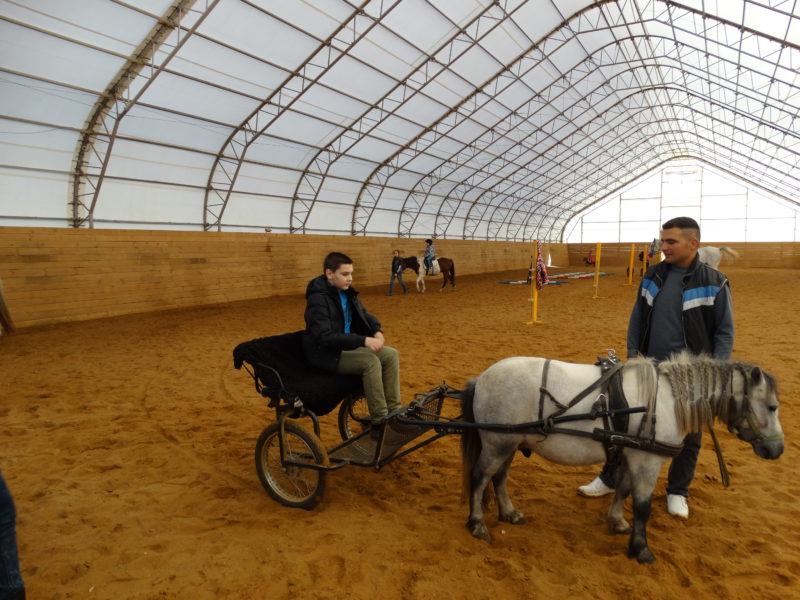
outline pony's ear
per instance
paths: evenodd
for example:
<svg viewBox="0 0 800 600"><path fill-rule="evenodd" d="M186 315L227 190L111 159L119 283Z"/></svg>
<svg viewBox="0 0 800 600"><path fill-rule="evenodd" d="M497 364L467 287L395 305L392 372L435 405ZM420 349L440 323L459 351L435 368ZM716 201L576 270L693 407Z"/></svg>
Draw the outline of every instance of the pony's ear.
<svg viewBox="0 0 800 600"><path fill-rule="evenodd" d="M761 370L758 366L754 366L752 370L751 371L751 379L753 383L757 384L761 381L763 374Z"/></svg>

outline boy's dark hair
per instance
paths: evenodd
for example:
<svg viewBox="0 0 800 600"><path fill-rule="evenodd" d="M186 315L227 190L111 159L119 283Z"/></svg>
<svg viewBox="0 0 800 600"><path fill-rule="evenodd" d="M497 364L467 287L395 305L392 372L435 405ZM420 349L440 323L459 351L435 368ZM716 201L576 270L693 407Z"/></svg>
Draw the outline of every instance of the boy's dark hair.
<svg viewBox="0 0 800 600"><path fill-rule="evenodd" d="M323 273L328 269L335 273L343 264L348 264L352 265L353 261L345 254L338 252L330 252L325 258L323 264Z"/></svg>
<svg viewBox="0 0 800 600"><path fill-rule="evenodd" d="M700 226L695 220L689 217L676 217L669 220L662 225L662 229L678 228L688 235L700 241Z"/></svg>
<svg viewBox="0 0 800 600"><path fill-rule="evenodd" d="M426 242L426 243L430 244L434 243L431 241L433 240L429 238L425 240Z"/></svg>

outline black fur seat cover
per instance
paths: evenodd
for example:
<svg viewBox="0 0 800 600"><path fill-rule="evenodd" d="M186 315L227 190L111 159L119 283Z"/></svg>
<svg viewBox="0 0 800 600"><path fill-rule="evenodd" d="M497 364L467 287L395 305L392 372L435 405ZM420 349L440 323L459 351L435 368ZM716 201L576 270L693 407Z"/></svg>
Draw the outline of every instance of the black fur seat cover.
<svg viewBox="0 0 800 600"><path fill-rule="evenodd" d="M277 398L281 391L279 382L273 372L261 365L266 365L276 370L280 375L283 385L284 398L290 401L296 396L301 399L306 408L318 415L330 413L347 395L363 393L361 377L356 375L338 375L321 370L305 362L302 346L302 330L290 333L255 339L238 345L233 351L234 368L240 369L244 361L250 364L271 398Z"/></svg>

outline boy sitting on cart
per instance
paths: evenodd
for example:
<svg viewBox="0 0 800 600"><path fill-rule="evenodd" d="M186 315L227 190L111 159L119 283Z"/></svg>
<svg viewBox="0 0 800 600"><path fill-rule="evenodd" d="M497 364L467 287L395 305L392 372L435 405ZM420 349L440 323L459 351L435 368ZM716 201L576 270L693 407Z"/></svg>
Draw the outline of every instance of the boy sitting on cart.
<svg viewBox="0 0 800 600"><path fill-rule="evenodd" d="M311 280L307 286L305 316L306 327L303 337L303 349L306 360L311 364L328 372L343 374L356 374L361 376L371 419L376 422L401 406L399 378L399 355L395 349L386 345L379 320L365 309L358 297L358 292L351 286L353 277L353 262L347 255L337 252L330 252L323 262L323 274Z"/></svg>

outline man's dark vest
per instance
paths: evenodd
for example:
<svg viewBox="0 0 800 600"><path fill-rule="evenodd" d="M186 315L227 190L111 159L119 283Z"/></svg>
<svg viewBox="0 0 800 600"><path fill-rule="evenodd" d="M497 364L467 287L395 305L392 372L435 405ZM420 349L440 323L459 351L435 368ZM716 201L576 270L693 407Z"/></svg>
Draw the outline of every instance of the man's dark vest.
<svg viewBox="0 0 800 600"><path fill-rule="evenodd" d="M705 264L696 256L690 265L683 279L682 291L682 318L684 337L687 348L694 354L713 354L713 340L715 328L715 300L721 288L728 284L727 278L721 273ZM647 354L650 331L650 323L654 301L661 289L671 265L663 261L649 268L643 278L640 296L638 300L644 325L638 347L640 353Z"/></svg>

